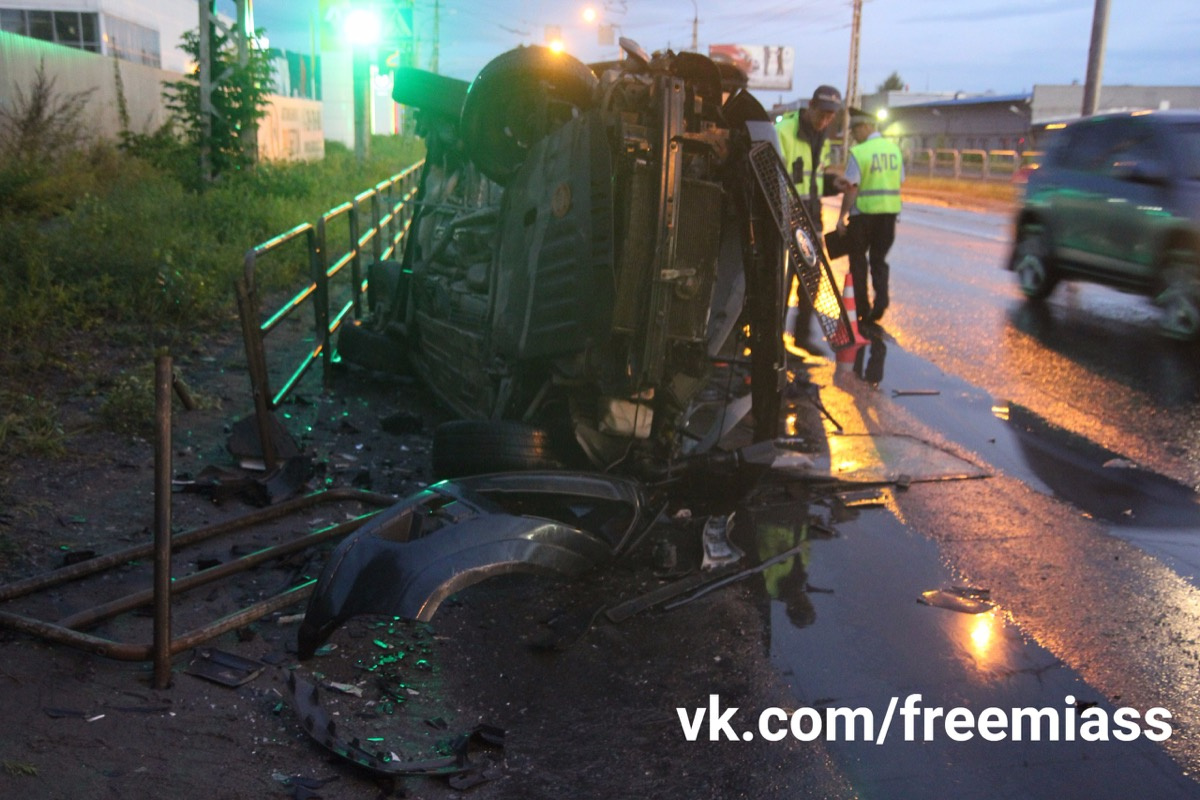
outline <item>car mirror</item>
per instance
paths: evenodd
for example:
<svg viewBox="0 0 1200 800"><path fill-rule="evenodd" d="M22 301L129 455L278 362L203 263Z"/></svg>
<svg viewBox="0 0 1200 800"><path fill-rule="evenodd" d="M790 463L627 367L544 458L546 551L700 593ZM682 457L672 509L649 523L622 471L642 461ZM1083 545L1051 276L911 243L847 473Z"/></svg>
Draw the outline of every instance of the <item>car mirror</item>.
<svg viewBox="0 0 1200 800"><path fill-rule="evenodd" d="M1168 172L1166 167L1162 162L1147 159L1116 162L1113 166L1112 174L1119 179L1138 183L1157 184L1164 184L1168 178Z"/></svg>

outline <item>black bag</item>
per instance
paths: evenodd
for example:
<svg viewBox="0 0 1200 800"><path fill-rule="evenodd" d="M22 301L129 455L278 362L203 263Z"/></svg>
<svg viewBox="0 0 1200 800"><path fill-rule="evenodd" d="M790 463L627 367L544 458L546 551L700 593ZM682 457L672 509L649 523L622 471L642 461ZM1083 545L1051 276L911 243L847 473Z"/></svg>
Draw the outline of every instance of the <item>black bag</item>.
<svg viewBox="0 0 1200 800"><path fill-rule="evenodd" d="M842 257L848 254L848 235L841 232L836 228L825 234L824 238L827 255L830 260Z"/></svg>

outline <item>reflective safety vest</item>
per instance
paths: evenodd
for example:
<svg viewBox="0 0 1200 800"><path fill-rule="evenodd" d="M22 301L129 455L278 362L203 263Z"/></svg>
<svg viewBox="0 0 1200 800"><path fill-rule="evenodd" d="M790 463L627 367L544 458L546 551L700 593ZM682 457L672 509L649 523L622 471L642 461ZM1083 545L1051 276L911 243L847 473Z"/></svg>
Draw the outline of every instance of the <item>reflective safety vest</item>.
<svg viewBox="0 0 1200 800"><path fill-rule="evenodd" d="M819 198L823 193L823 173L832 166L831 147L828 138L823 142L817 163L813 164L810 142L798 136L799 117L804 111L787 112L775 126L779 137L784 166L795 183L798 194L803 198L809 198L812 194L814 175L822 179L816 185L815 195ZM794 171L797 159L800 160L801 169Z"/></svg>
<svg viewBox="0 0 1200 800"><path fill-rule="evenodd" d="M879 135L852 147L851 152L858 165L861 175L855 205L860 214L898 214L901 209L900 187L902 180L902 155L898 146L892 141Z"/></svg>

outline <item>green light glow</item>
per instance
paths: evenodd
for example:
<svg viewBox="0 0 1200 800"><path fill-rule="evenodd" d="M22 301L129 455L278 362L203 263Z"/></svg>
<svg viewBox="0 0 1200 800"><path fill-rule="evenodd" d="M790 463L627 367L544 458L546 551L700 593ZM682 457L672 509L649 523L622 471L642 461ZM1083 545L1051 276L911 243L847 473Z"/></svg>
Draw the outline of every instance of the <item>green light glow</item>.
<svg viewBox="0 0 1200 800"><path fill-rule="evenodd" d="M373 45L379 42L380 22L373 10L362 8L350 10L346 16L343 31L348 41L355 45Z"/></svg>

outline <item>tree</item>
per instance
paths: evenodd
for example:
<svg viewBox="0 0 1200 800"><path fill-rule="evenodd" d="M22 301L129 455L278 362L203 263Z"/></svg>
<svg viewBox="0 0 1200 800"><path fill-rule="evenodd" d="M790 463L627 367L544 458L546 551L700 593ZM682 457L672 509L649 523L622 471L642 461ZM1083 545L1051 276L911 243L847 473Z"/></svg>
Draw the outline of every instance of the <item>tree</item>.
<svg viewBox="0 0 1200 800"><path fill-rule="evenodd" d="M878 85L876 91L881 92L896 90L906 90L906 84L897 71L893 71L882 83Z"/></svg>
<svg viewBox="0 0 1200 800"><path fill-rule="evenodd" d="M167 105L181 122L187 141L199 148L207 143L210 154L213 177L252 166L256 159L256 140L251 134L258 120L264 116L271 88L271 73L268 54L259 48L248 48L246 64L240 64L235 44L230 35L214 24L209 39L213 81L211 100L213 111L210 134L206 143L204 120L202 116L198 67L179 81L167 83L163 93ZM181 47L198 64L200 60L200 37L197 29L184 34Z"/></svg>

